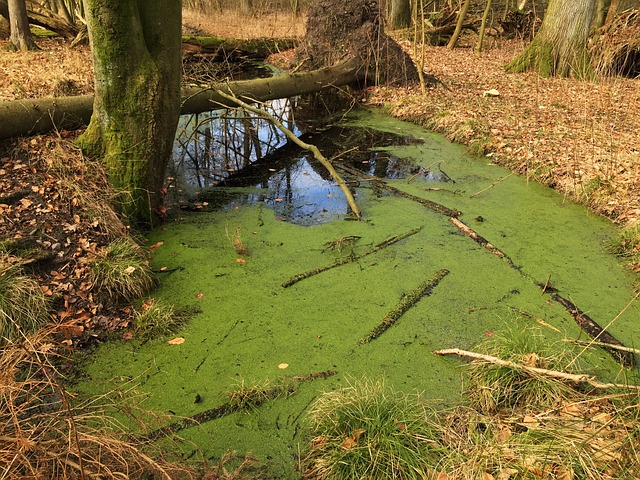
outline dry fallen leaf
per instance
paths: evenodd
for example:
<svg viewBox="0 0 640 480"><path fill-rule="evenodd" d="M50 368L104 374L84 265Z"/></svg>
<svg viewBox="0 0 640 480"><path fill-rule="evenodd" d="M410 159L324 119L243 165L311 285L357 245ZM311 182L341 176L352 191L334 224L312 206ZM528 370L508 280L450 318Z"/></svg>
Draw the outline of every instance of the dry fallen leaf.
<svg viewBox="0 0 640 480"><path fill-rule="evenodd" d="M245 260L241 258L237 258L236 261L237 262L243 264L247 263L246 262Z"/></svg>
<svg viewBox="0 0 640 480"><path fill-rule="evenodd" d="M167 342L170 345L179 345L184 343L185 341L186 340L182 337L177 337L172 339Z"/></svg>
<svg viewBox="0 0 640 480"><path fill-rule="evenodd" d="M281 369L285 369L289 367L289 364L285 363L282 363L278 365L278 368Z"/></svg>
<svg viewBox="0 0 640 480"><path fill-rule="evenodd" d="M127 275L131 275L136 269L135 267L131 266L130 266L126 268L123 273Z"/></svg>
<svg viewBox="0 0 640 480"><path fill-rule="evenodd" d="M155 244L149 247L149 251L153 251L162 246L164 242L162 241L160 241Z"/></svg>
<svg viewBox="0 0 640 480"><path fill-rule="evenodd" d="M204 297L204 293L198 293L195 297L196 299L200 299Z"/></svg>
<svg viewBox="0 0 640 480"><path fill-rule="evenodd" d="M357 444L355 443L357 443L355 439L351 437L348 437L342 442L341 447L346 450L347 450L351 448Z"/></svg>

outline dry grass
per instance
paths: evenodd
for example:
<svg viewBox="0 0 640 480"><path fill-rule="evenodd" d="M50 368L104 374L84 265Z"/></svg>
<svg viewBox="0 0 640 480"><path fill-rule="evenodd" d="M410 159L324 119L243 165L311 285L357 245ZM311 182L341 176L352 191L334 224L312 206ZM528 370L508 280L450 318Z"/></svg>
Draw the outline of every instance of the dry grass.
<svg viewBox="0 0 640 480"><path fill-rule="evenodd" d="M49 304L38 283L35 279L24 274L21 260L8 254L0 248L0 346L6 341L14 341L22 335L34 331L43 326L51 319L48 312Z"/></svg>
<svg viewBox="0 0 640 480"><path fill-rule="evenodd" d="M290 11L278 12L259 12L252 16L244 16L236 10L226 9L221 12L202 12L184 9L183 14L183 26L186 32L214 35L219 37L248 39L261 37L276 38L284 38L299 37L304 34L305 20L302 16L294 17Z"/></svg>
<svg viewBox="0 0 640 480"><path fill-rule="evenodd" d="M7 345L0 350L0 443L0 478L22 479L33 478L98 479L131 479L154 478L163 479L194 478L193 472L160 459L159 452L145 452L142 446L128 441L125 427L108 414L120 404L108 396L96 398L75 406L73 396L61 385L55 365L58 354L49 336L50 332L41 330L36 333L23 337L20 342ZM130 399L131 391L119 393Z"/></svg>

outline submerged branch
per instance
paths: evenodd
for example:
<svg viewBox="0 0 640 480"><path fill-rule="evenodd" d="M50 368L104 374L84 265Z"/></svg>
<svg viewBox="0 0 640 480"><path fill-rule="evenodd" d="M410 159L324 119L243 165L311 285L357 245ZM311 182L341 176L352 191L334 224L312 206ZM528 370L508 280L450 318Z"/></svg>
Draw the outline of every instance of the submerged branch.
<svg viewBox="0 0 640 480"><path fill-rule="evenodd" d="M291 377L290 379L293 383L280 383L262 388L244 389L238 394L234 394L229 402L208 410L196 414L137 437L138 440L147 441L154 441L167 437L187 428L220 418L245 409L258 407L267 401L286 395L291 395L296 392L295 383L299 383L304 381L327 378L336 374L335 370L326 371Z"/></svg>
<svg viewBox="0 0 640 480"><path fill-rule="evenodd" d="M252 106L234 96L218 90L217 93L224 98L235 103L239 106L246 110L259 115L267 119L280 130L285 134L288 139L299 146L299 147L311 152L316 160L322 164L339 186L345 196L351 210L357 217L361 217L361 213L350 190L344 181L326 157L324 157L316 146L302 141L290 130L283 125L276 117L261 109Z"/></svg>
<svg viewBox="0 0 640 480"><path fill-rule="evenodd" d="M621 346L625 345L618 340L582 311L573 303L556 293L553 293L552 299L561 304L569 312L576 322L592 339L601 341L602 343ZM635 365L635 358L632 352L613 349L602 346L616 361L620 362L623 366L630 367Z"/></svg>
<svg viewBox="0 0 640 480"><path fill-rule="evenodd" d="M396 196L402 197L423 205L431 210L449 217L458 217L463 213L449 208L436 202L405 192L389 185L381 178L375 176L364 179L360 179L360 181L370 181L375 182L376 185ZM343 164L338 164L338 168L348 173L357 177L361 176L363 172Z"/></svg>
<svg viewBox="0 0 640 480"><path fill-rule="evenodd" d="M393 236L376 245L367 251L359 255L351 255L338 260L332 264L317 268L294 276L282 284L283 289L289 287L303 280L339 266L354 262L400 241L421 231L423 227L419 227L400 235Z"/></svg>
<svg viewBox="0 0 640 480"><path fill-rule="evenodd" d="M584 374L574 374L524 365L492 356L455 348L451 349L443 349L432 352L438 355L455 355L461 357L466 357L496 365L503 366L525 372L533 376L537 375L564 380L578 384L586 383L598 389L618 388L640 390L639 386L621 384L601 383L597 381L595 376Z"/></svg>
<svg viewBox="0 0 640 480"><path fill-rule="evenodd" d="M369 343L377 338L397 322L400 317L420 300L422 297L431 295L432 291L449 272L447 269L441 269L430 278L421 283L419 286L403 297L399 303L386 315L380 324L358 342L360 344Z"/></svg>

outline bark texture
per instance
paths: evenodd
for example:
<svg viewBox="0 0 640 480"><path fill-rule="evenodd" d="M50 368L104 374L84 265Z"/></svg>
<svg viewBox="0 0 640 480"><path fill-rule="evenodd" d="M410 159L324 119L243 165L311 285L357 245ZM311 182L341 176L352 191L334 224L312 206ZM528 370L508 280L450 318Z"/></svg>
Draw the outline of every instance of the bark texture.
<svg viewBox="0 0 640 480"><path fill-rule="evenodd" d="M160 207L164 175L171 153L180 110L181 32L181 3L177 0L141 0L132 2L128 0L86 0L87 23L94 61L95 93L93 112L89 126L78 142L89 155L105 159L111 183L126 194L120 205L132 223L142 224L152 223L156 209Z"/></svg>
<svg viewBox="0 0 640 480"><path fill-rule="evenodd" d="M10 44L17 50L23 51L26 50L34 50L38 48L31 36L25 0L8 0L8 11L10 27Z"/></svg>
<svg viewBox="0 0 640 480"><path fill-rule="evenodd" d="M543 77L553 76L587 78L592 75L587 50L587 41L591 24L595 14L596 0L551 0L545 13L544 20L538 33L530 45L517 57L505 67L508 72L520 72L533 70Z"/></svg>

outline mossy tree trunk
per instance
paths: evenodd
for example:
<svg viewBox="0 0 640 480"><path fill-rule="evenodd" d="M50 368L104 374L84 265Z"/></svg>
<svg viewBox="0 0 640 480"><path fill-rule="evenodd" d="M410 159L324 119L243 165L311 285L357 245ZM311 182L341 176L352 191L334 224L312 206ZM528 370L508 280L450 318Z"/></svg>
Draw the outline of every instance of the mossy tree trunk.
<svg viewBox="0 0 640 480"><path fill-rule="evenodd" d="M175 0L85 0L86 16L94 63L95 93L93 114L87 130L79 139L79 143L88 155L104 158L111 183L125 194L121 203L122 212L135 224L152 224L156 213L161 213L161 193L165 172L171 153L180 110L181 43L181 1Z"/></svg>
<svg viewBox="0 0 640 480"><path fill-rule="evenodd" d="M589 78L592 74L587 51L587 41L591 25L595 12L596 0L550 0L540 29L531 43L523 52L505 67L508 72L536 71L540 76L560 76L564 77L573 76L577 78Z"/></svg>

